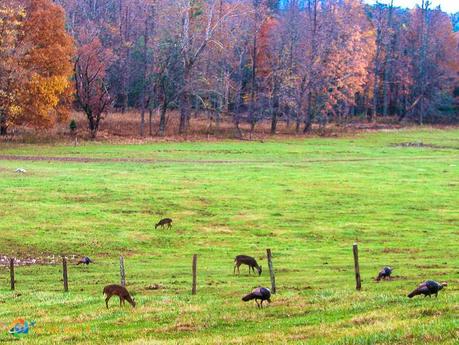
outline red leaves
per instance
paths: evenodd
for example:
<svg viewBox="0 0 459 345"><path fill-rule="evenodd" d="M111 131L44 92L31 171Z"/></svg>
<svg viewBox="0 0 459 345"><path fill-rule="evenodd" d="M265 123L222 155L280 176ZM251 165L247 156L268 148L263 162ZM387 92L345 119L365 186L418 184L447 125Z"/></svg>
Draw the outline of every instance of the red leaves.
<svg viewBox="0 0 459 345"><path fill-rule="evenodd" d="M88 117L89 125L92 136L95 137L103 114L107 109L111 103L111 99L105 79L107 68L113 60L113 55L111 50L104 48L97 37L84 44L78 49L77 58L75 64L75 77L76 97L79 104ZM83 35L82 40L87 40L87 37Z"/></svg>

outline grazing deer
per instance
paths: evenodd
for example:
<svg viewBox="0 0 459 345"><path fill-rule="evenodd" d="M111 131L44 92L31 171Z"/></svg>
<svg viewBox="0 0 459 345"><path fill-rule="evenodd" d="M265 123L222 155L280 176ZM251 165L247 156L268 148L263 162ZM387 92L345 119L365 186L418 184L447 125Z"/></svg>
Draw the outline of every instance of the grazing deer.
<svg viewBox="0 0 459 345"><path fill-rule="evenodd" d="M240 274L239 267L243 264L248 265L249 267L249 275L251 271L252 270L255 274L255 268L257 269L259 276L261 275L262 271L262 267L258 265L257 261L252 257L244 255L237 255L234 261L234 265L233 274L235 274L235 271L237 267L238 273L239 274Z"/></svg>
<svg viewBox="0 0 459 345"><path fill-rule="evenodd" d="M136 302L131 297L129 293L126 288L122 287L124 286L113 284L115 285L110 285L106 286L103 290L103 294L107 296L105 300L107 309L108 309L108 303L110 299L113 295L119 296L120 302L120 306L124 305L126 299L134 308L136 304Z"/></svg>
<svg viewBox="0 0 459 345"><path fill-rule="evenodd" d="M165 226L166 224L169 229L172 225L172 219L168 218L163 218L165 219L161 219L155 226L155 228L156 230L158 226L162 226L160 227L164 228L164 224Z"/></svg>

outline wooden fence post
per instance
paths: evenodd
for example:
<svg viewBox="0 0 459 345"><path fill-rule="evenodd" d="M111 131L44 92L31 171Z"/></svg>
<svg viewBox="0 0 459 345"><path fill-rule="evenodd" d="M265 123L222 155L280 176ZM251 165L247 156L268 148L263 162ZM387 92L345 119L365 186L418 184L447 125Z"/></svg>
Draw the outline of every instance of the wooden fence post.
<svg viewBox="0 0 459 345"><path fill-rule="evenodd" d="M10 280L11 290L15 290L15 280L14 263L15 259L14 258L10 258Z"/></svg>
<svg viewBox="0 0 459 345"><path fill-rule="evenodd" d="M64 292L68 292L68 281L67 264L67 259L64 255L62 258L63 270L63 276L64 288Z"/></svg>
<svg viewBox="0 0 459 345"><path fill-rule="evenodd" d="M124 261L124 257L122 256L120 256L120 270L121 286L125 287L126 283L125 274Z"/></svg>
<svg viewBox="0 0 459 345"><path fill-rule="evenodd" d="M197 275L197 254L195 254L193 255L192 268L192 277L193 275L192 284L192 295L196 295L196 291Z"/></svg>
<svg viewBox="0 0 459 345"><path fill-rule="evenodd" d="M354 262L355 270L356 288L357 290L361 290L361 280L359 264L358 251L358 244L354 242L353 247Z"/></svg>
<svg viewBox="0 0 459 345"><path fill-rule="evenodd" d="M271 291L274 295L276 293L276 289L275 278L274 270L272 260L272 256L271 249L267 249L267 257L270 274L271 284Z"/></svg>

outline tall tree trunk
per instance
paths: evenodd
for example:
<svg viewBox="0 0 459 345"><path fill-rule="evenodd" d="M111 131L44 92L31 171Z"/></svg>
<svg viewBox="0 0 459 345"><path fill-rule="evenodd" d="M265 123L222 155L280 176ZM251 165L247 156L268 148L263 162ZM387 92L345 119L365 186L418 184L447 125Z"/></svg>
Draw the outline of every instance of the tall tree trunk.
<svg viewBox="0 0 459 345"><path fill-rule="evenodd" d="M296 101L297 108L296 113L296 124L295 131L297 135L300 131L303 109L303 100L305 92L306 84L306 75L304 75L302 79L299 94L297 94Z"/></svg>
<svg viewBox="0 0 459 345"><path fill-rule="evenodd" d="M184 74L184 86L179 98L180 115L179 132L181 134L185 134L188 128L190 112L191 110L190 97L188 89L189 87L189 73L190 73L188 65L186 63Z"/></svg>
<svg viewBox="0 0 459 345"><path fill-rule="evenodd" d="M368 121L372 121L376 118L377 114L378 101L379 89L379 76L378 78L379 64L378 60L379 58L379 52L380 48L377 42L377 47L375 60L374 77L373 96L373 100L372 113L371 111L369 118L368 116Z"/></svg>
<svg viewBox="0 0 459 345"><path fill-rule="evenodd" d="M0 136L6 136L8 132L7 120L7 116L0 113Z"/></svg>
<svg viewBox="0 0 459 345"><path fill-rule="evenodd" d="M126 111L128 107L128 93L127 89L128 79L128 61L123 68L122 75L121 88L120 92L121 96L121 111L123 115ZM126 58L126 62L128 60L128 58Z"/></svg>
<svg viewBox="0 0 459 345"><path fill-rule="evenodd" d="M272 113L271 124L271 129L270 131L271 135L275 135L276 134L277 126L277 111L273 109Z"/></svg>
<svg viewBox="0 0 459 345"><path fill-rule="evenodd" d="M225 78L224 82L225 88L224 102L223 109L223 113L226 117L229 113L229 107L230 89L230 72L226 72L225 74Z"/></svg>
<svg viewBox="0 0 459 345"><path fill-rule="evenodd" d="M146 87L147 89L147 45L148 39L146 33L145 34L145 40L144 42L145 46L143 52L143 56L144 60L143 61L142 82L143 84L140 99L141 97L140 122L140 136L142 137L144 136L145 118L145 111L147 104L146 94L147 92Z"/></svg>
<svg viewBox="0 0 459 345"><path fill-rule="evenodd" d="M389 7L388 22L387 24L390 37L388 44L386 46L386 51L384 64L383 87L383 115L385 118L388 114L389 92L389 76L390 72L391 60L393 47L394 41L393 43L392 22L393 0L391 0Z"/></svg>
<svg viewBox="0 0 459 345"><path fill-rule="evenodd" d="M257 85L256 84L257 60L257 36L258 34L257 29L259 17L258 10L255 13L255 22L254 26L255 26L253 34L252 50L251 83L250 106L249 112L250 130L250 138L251 138L253 131L255 127L256 118L255 113L255 97Z"/></svg>
<svg viewBox="0 0 459 345"><path fill-rule="evenodd" d="M271 135L272 135L276 134L278 118L279 105L279 101L278 90L277 80L273 83L275 83L273 90L273 96L271 110L272 114L271 115L271 132L270 130Z"/></svg>
<svg viewBox="0 0 459 345"><path fill-rule="evenodd" d="M419 62L420 70L420 98L421 96L419 107L419 124L422 125L424 124L425 110L425 99L427 90L426 89L427 80L426 79L426 67L428 44L428 35L427 24L428 8L431 2L422 0L422 4L421 8L422 12L421 33L421 37L420 58L420 64Z"/></svg>
<svg viewBox="0 0 459 345"><path fill-rule="evenodd" d="M312 102L313 102L312 92L310 90L308 93L308 103L306 116L304 122L304 126L303 133L306 133L310 131L312 126L313 110Z"/></svg>
<svg viewBox="0 0 459 345"><path fill-rule="evenodd" d="M90 109L86 109L85 111L88 119L88 121L90 132L91 139L95 139L96 137L99 125L98 117L94 115L94 114Z"/></svg>
<svg viewBox="0 0 459 345"><path fill-rule="evenodd" d="M160 112L160 117L159 132L160 136L164 136L166 127L166 117L167 105L167 101L165 97L161 105Z"/></svg>
<svg viewBox="0 0 459 345"><path fill-rule="evenodd" d="M389 68L386 63L385 66L383 81L383 114L382 112L383 117L386 117L388 114L389 93L388 87L389 83L388 79L389 69Z"/></svg>
<svg viewBox="0 0 459 345"><path fill-rule="evenodd" d="M130 51L129 44L128 45L129 39L130 28L129 17L129 5L124 3L125 0L119 0L120 20L120 46L121 52L121 83L120 87L121 105L121 110L123 114L124 114L128 107L128 87Z"/></svg>
<svg viewBox="0 0 459 345"><path fill-rule="evenodd" d="M240 109L242 101L242 96L241 94L243 86L243 80L244 58L244 54L242 53L239 57L239 63L237 85L237 89L235 97L235 103L233 117L233 121L237 132L240 139L242 136L242 132L239 126L240 124Z"/></svg>
<svg viewBox="0 0 459 345"><path fill-rule="evenodd" d="M221 118L221 111L218 109L216 112L216 130L218 131L220 130Z"/></svg>
<svg viewBox="0 0 459 345"><path fill-rule="evenodd" d="M145 116L145 112L147 104L147 96L146 98L147 91L147 87L148 53L148 47L150 36L150 27L154 14L154 6L147 6L145 11L148 11L145 18L144 36L143 58L142 73L142 79L141 102L140 127L140 135L144 137ZM151 120L150 122L150 135L151 133ZM151 111L150 113L150 121L151 119Z"/></svg>
<svg viewBox="0 0 459 345"><path fill-rule="evenodd" d="M250 130L249 135L250 133L249 139L252 140L252 137L255 129L255 125L256 125L255 121L254 121L250 123Z"/></svg>
<svg viewBox="0 0 459 345"><path fill-rule="evenodd" d="M406 90L405 86L402 86L402 90L403 94L402 99L401 98L402 105L400 109L398 120L400 122L404 119L407 113L408 103L408 98L406 94Z"/></svg>
<svg viewBox="0 0 459 345"><path fill-rule="evenodd" d="M367 118L368 120L369 118L369 113L371 112L371 108L368 103L369 97L370 88L368 84L366 84L364 89L364 93L362 99L361 108L360 110L360 106L358 111L365 115Z"/></svg>
<svg viewBox="0 0 459 345"><path fill-rule="evenodd" d="M282 116L285 116L285 123L288 130L290 130L291 124L291 115L292 111L290 107L289 106L285 106L281 111Z"/></svg>
<svg viewBox="0 0 459 345"><path fill-rule="evenodd" d="M310 77L308 83L307 90L308 88L307 112L304 121L304 126L303 133L306 133L310 131L312 125L313 113L313 108L312 101L313 103L312 85L311 76L315 75L313 67L315 61L318 54L317 41L317 33L318 29L317 14L318 0L312 0L313 8L311 12L311 1L308 4L309 19L313 22L311 35L312 39L312 48L310 60L311 68L310 73Z"/></svg>
<svg viewBox="0 0 459 345"><path fill-rule="evenodd" d="M373 73L374 73L373 97L373 104L372 111L368 117L368 121L372 121L376 118L377 114L378 103L379 91L379 84L380 60L382 40L382 34L380 25L378 22L378 26L376 29L376 51L374 60L375 62ZM379 18L381 18L383 10L379 9Z"/></svg>
<svg viewBox="0 0 459 345"><path fill-rule="evenodd" d="M149 136L153 136L152 127L153 110L150 105L149 110Z"/></svg>

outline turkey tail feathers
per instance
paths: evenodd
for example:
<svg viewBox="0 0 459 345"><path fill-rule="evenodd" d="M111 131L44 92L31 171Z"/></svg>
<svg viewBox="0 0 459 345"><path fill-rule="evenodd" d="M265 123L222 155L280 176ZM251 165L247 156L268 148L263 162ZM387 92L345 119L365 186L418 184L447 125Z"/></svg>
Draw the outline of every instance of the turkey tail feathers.
<svg viewBox="0 0 459 345"><path fill-rule="evenodd" d="M411 298L419 294L418 289L413 290L410 294L408 294L409 299L410 298Z"/></svg>
<svg viewBox="0 0 459 345"><path fill-rule="evenodd" d="M243 297L242 298L243 301L249 301L256 298L257 296L255 294L251 293Z"/></svg>

